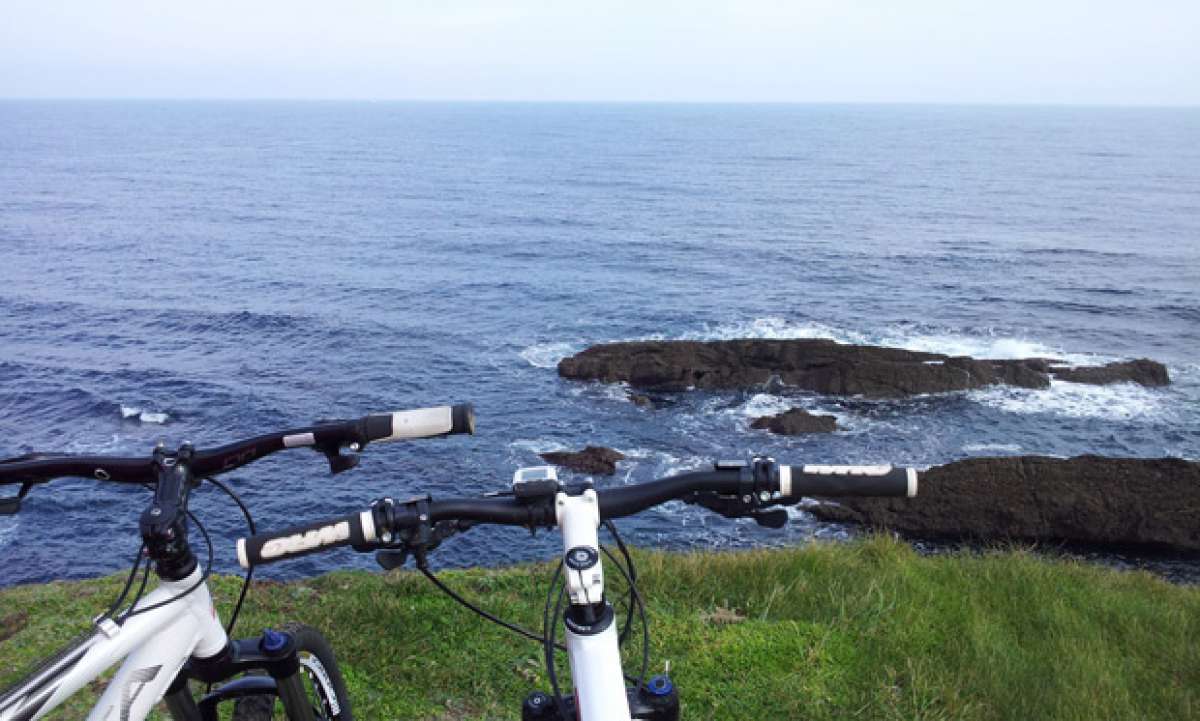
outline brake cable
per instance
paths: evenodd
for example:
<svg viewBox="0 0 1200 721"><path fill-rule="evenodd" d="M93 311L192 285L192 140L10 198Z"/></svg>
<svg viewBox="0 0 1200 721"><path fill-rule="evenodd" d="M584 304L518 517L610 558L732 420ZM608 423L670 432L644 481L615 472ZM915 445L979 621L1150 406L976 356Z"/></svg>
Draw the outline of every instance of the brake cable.
<svg viewBox="0 0 1200 721"><path fill-rule="evenodd" d="M645 607L637 590L635 582L631 580L630 576L608 549L602 545L601 549L625 578L630 590L630 594L638 610L643 632L642 659L640 674L637 680L637 685L640 689L644 685L649 664L649 635ZM628 612L632 618L633 607L632 604ZM628 620L625 629L629 628ZM619 637L619 646L621 640Z"/></svg>
<svg viewBox="0 0 1200 721"><path fill-rule="evenodd" d="M142 566L143 554L146 545L143 542L139 547L132 564L131 569L124 586L118 597L112 604L109 609L97 618L97 622L106 618L113 618L120 608L128 595L139 570ZM141 594L141 589L135 596L134 603ZM143 589L145 584L143 580Z"/></svg>
<svg viewBox="0 0 1200 721"><path fill-rule="evenodd" d="M244 576L241 589L237 600L226 627L226 633L231 636L248 590L253 573L254 567L251 563ZM230 497L235 502L242 512L246 520L251 537L256 534L256 527L252 517L247 507L237 494L228 486L214 477L209 477L207 480L215 485Z"/></svg>
<svg viewBox="0 0 1200 721"><path fill-rule="evenodd" d="M207 530L199 521L195 515L185 506L185 513L200 531L205 540L208 550L208 563L199 579L187 589L161 602L141 608L131 609L120 618L122 622L133 616L148 612L168 605L189 595L206 582L212 571L214 560L214 546Z"/></svg>
<svg viewBox="0 0 1200 721"><path fill-rule="evenodd" d="M528 630L499 618L488 612L474 605L448 587L430 571L426 565L417 567L438 589L460 604L487 620L497 624L521 636L534 641L542 641L543 639ZM566 646L559 644L555 647L561 651L566 651Z"/></svg>
<svg viewBox="0 0 1200 721"><path fill-rule="evenodd" d="M562 562L556 565L555 572L548 589L547 600L543 613L543 633L540 637L527 629L499 618L469 601L449 587L430 570L425 554L415 554L417 569L438 589L457 603L483 618L525 638L542 643L547 657L552 657L554 651L567 651L565 645L557 641L554 632L548 640L546 631L554 627L548 614L551 599L562 573ZM636 588L636 570L628 550L611 522L605 522L606 526L617 542L620 551L626 560L629 570L606 548L602 548L621 574L630 590L627 626L619 638L622 642L628 635L628 627L636 606L643 626L643 656L640 676L636 678L625 673L626 680L637 683L641 687L644 683L649 663L649 636L644 605ZM557 675L549 669L552 683L558 694ZM555 619L561 609L561 594L554 615Z"/></svg>

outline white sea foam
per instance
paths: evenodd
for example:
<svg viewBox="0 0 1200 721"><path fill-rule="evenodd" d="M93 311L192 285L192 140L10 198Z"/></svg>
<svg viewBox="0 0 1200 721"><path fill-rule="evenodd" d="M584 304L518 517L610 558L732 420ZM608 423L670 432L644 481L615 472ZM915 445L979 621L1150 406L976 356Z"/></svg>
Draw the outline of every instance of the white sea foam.
<svg viewBox="0 0 1200 721"><path fill-rule="evenodd" d="M86 437L80 439L68 441L64 449L65 453L80 454L116 454L131 450L124 439L119 434L112 434L107 441L97 443L94 439Z"/></svg>
<svg viewBox="0 0 1200 721"><path fill-rule="evenodd" d="M764 317L746 321L716 324L706 324L700 331L687 332L678 337L684 340L728 340L746 338L769 339L807 339L828 338L842 343L861 344L870 342L869 337L863 334L836 328L819 322L796 322L777 317Z"/></svg>
<svg viewBox="0 0 1200 721"><path fill-rule="evenodd" d="M16 537L20 521L20 517L15 515L7 517L0 517L0 547L6 546L10 542Z"/></svg>
<svg viewBox="0 0 1200 721"><path fill-rule="evenodd" d="M956 356L970 356L983 359L1012 359L1042 357L1062 357L1062 351L1028 339L985 335L980 336L948 334L927 334L907 335L901 334L885 334L881 339L882 344L914 350Z"/></svg>
<svg viewBox="0 0 1200 721"><path fill-rule="evenodd" d="M653 458L664 454L660 451L652 449L638 447L636 448L622 449L622 453L628 458L641 460Z"/></svg>
<svg viewBox="0 0 1200 721"><path fill-rule="evenodd" d="M720 398L712 399L702 407L702 415L720 414L731 417L749 431L749 423L760 417L780 414L798 407L815 415L830 415L836 419L839 432L844 433L864 432L869 428L889 427L893 424L882 421L866 419L862 416L847 412L837 407L830 407L826 400L819 397L809 396L788 397L764 393L757 393L741 404L730 408L720 408L723 402Z"/></svg>
<svg viewBox="0 0 1200 721"><path fill-rule="evenodd" d="M626 404L630 404L629 387L627 383L591 383L572 386L569 391L573 396L589 396L604 400Z"/></svg>
<svg viewBox="0 0 1200 721"><path fill-rule="evenodd" d="M578 343L560 342L546 342L529 346L520 351L519 356L534 367L550 369L556 368L559 361L581 350L584 346Z"/></svg>
<svg viewBox="0 0 1200 721"><path fill-rule="evenodd" d="M656 478L707 467L711 467L712 459L695 456L680 457L664 451L642 448L625 449L621 447L620 451L625 455L627 460L622 463L627 467L622 480L626 484L645 481L649 478ZM638 470L638 479L633 478L635 468Z"/></svg>
<svg viewBox="0 0 1200 721"><path fill-rule="evenodd" d="M729 412L743 417L750 420L769 415L776 415L787 411L796 406L796 402L783 397L764 393L754 395L742 405L733 409Z"/></svg>
<svg viewBox="0 0 1200 721"><path fill-rule="evenodd" d="M757 339L830 339L843 344L878 345L955 356L968 356L985 359L1054 358L1075 365L1103 363L1115 358L1100 355L1072 352L1029 338L1003 334L990 327L949 330L938 332L903 324L891 325L873 332L867 332L838 327L815 321L794 321L773 315L748 320L703 325L700 329L668 337L662 334L645 335L632 340L663 340L670 339L708 341L750 338ZM520 352L521 357L536 368L554 368L560 360L582 350L587 343L557 341L531 345Z"/></svg>
<svg viewBox="0 0 1200 721"><path fill-rule="evenodd" d="M158 412L146 410L136 407L127 406L122 404L120 410L123 419L135 419L143 423L152 424L165 424L170 418L168 413L164 412Z"/></svg>
<svg viewBox="0 0 1200 721"><path fill-rule="evenodd" d="M537 454L545 453L555 451L565 450L567 448L562 443L548 439L520 439L509 443L509 447L516 451Z"/></svg>
<svg viewBox="0 0 1200 721"><path fill-rule="evenodd" d="M1043 357L1057 358L1073 364L1098 363L1098 356L1068 352L1035 340L1002 334L990 328L941 332L930 332L905 325L891 325L877 332L864 332L836 327L813 321L792 321L779 317L769 316L746 321L706 325L698 331L687 332L678 337L687 340L725 340L743 338L782 339L810 339L827 338L843 344L872 344L956 356L970 356L983 359L1009 359Z"/></svg>
<svg viewBox="0 0 1200 721"><path fill-rule="evenodd" d="M1006 387L997 387L971 392L968 397L985 405L1015 414L1051 414L1074 418L1093 418L1106 420L1156 419L1168 412L1169 400L1161 391L1152 390L1133 383L1127 383L1099 386L1052 380L1049 390L1035 390Z"/></svg>
<svg viewBox="0 0 1200 721"><path fill-rule="evenodd" d="M1016 453L1021 451L1021 447L1017 444L985 443L974 443L962 445L962 450L967 453L988 453L993 452Z"/></svg>

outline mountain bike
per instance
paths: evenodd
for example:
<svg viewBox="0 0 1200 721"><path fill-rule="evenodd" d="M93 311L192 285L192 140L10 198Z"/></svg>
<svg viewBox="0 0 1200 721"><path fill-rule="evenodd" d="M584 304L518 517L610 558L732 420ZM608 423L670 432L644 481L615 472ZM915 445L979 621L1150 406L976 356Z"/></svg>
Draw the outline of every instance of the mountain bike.
<svg viewBox="0 0 1200 721"><path fill-rule="evenodd" d="M265 630L259 638L230 639L252 575L249 568L227 626L220 624L207 584L214 552L208 532L187 506L191 492L206 480L230 496L242 511L252 534L257 530L248 509L232 489L216 477L281 450L308 447L324 454L334 474L357 466L358 454L368 443L474 432L474 414L469 404L370 415L350 421L333 421L242 440L205 451L185 443L172 452L160 443L148 458L33 454L0 461L0 485L18 484L17 494L0 499L0 513L15 514L33 487L59 477L82 477L102 482L142 485L153 491L153 499L138 520L142 543L122 592L109 609L94 620L91 630L0 696L0 721L30 721L41 718L118 661L123 661L87 718L91 721L142 721L161 698L174 721L216 721L221 704L232 700L236 721L271 718L277 700L290 721L349 721L353 716L343 680L328 642L314 629L297 625ZM201 532L208 546L208 564L202 571L188 538L188 520ZM197 701L190 688L193 680L210 689ZM150 569L160 578L160 586L145 594ZM140 568L142 584L125 605Z"/></svg>
<svg viewBox="0 0 1200 721"><path fill-rule="evenodd" d="M789 520L786 508L809 496L916 496L918 479L915 469L886 466L785 465L761 456L748 461L716 462L711 470L691 472L633 485L597 489L590 483L564 484L552 465L517 470L510 489L482 497L435 500L428 495L404 500L383 497L362 511L277 532L259 534L237 540L238 561L246 568L342 546L374 552L380 565L388 569L400 567L412 556L418 569L444 593L486 619L542 644L550 692L536 691L527 696L522 706L522 721L677 721L679 712L678 692L667 673L648 678L649 633L634 564L612 521L672 500L695 504L729 518L749 518L768 528L781 528ZM429 570L428 554L443 541L480 523L519 526L532 530L559 526L563 551L547 593L540 635L493 616L451 590ZM635 608L642 628L642 663L636 678L625 675L619 649L629 635ZM602 552L619 573L627 589L624 629L618 630L619 617L606 592ZM555 653L566 651L574 689L564 694L557 677ZM615 539L622 561L598 542L601 525ZM557 641L559 618L564 627L565 644Z"/></svg>

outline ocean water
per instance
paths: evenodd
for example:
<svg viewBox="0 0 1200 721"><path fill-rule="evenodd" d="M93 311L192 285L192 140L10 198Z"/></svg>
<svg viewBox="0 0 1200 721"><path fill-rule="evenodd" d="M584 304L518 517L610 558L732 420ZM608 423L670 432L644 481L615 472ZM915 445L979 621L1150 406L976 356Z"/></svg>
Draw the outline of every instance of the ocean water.
<svg viewBox="0 0 1200 721"><path fill-rule="evenodd" d="M381 495L461 495L500 489L540 451L603 443L630 455L610 484L634 482L757 451L793 462L938 464L967 456L1021 454L1200 457L1200 111L977 107L444 104L12 101L0 109L0 458L36 451L147 454L157 439L206 445L322 419L459 401L476 403L478 436L369 447L359 469L332 478L320 457L305 450L277 455L234 474L232 483L266 529L360 508ZM1175 383L1166 389L1057 383L1048 391L1001 389L882 402L753 391L686 394L661 409L636 408L621 388L564 381L553 370L558 359L592 344L624 338L824 337L986 357L1053 356L1086 363L1145 356L1166 362ZM0 518L0 585L96 575L125 567L138 547L137 518L149 498L145 490L64 479L35 489L19 516ZM622 524L635 543L668 547L715 547L794 543L848 534L796 510L789 528L772 532L674 503ZM441 564L500 563L549 555L556 537L508 529L475 529L438 549ZM781 438L747 428L751 418L797 405L836 415L846 430L829 436ZM227 498L206 486L192 504L214 539L217 569L231 571L242 518ZM267 573L286 576L373 563L369 557L342 551L278 565Z"/></svg>

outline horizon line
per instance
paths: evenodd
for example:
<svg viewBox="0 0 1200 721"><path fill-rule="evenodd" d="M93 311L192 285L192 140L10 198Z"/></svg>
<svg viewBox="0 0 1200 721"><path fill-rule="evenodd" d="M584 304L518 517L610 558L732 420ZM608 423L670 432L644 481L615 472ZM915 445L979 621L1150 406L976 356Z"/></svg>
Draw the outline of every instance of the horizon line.
<svg viewBox="0 0 1200 721"><path fill-rule="evenodd" d="M1200 102L1188 103L1126 103L1104 102L898 100L727 100L699 99L661 100L631 99L524 99L502 98L380 98L358 97L247 97L195 96L0 96L0 102L203 102L254 103L277 102L306 103L484 104L545 105L647 105L810 106L902 106L935 107L1018 107L1069 108L1146 109L1200 109Z"/></svg>

